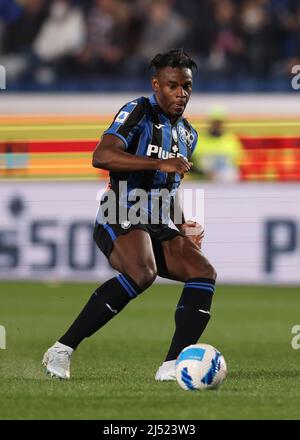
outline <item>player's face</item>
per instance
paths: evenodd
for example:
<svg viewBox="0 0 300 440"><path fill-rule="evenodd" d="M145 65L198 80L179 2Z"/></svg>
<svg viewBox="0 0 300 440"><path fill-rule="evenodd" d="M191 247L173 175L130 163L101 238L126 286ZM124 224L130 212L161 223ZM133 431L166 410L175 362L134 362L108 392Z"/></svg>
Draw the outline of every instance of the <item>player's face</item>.
<svg viewBox="0 0 300 440"><path fill-rule="evenodd" d="M163 111L169 116L171 120L175 120L180 117L183 113L189 100L192 90L192 71L188 68L178 68L166 67L159 70L156 76L152 78L152 86L159 104Z"/></svg>

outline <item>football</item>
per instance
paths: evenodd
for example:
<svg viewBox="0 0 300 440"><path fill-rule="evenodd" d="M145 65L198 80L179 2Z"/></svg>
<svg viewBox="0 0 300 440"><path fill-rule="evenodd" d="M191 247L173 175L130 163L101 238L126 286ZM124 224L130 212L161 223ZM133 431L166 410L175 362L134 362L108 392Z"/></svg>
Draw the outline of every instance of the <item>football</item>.
<svg viewBox="0 0 300 440"><path fill-rule="evenodd" d="M226 377L227 373L227 368L225 360L221 353L213 346L206 344L193 344L183 349L177 358L175 367L176 375L176 379L181 388L185 390L199 390L214 389L220 386Z"/></svg>

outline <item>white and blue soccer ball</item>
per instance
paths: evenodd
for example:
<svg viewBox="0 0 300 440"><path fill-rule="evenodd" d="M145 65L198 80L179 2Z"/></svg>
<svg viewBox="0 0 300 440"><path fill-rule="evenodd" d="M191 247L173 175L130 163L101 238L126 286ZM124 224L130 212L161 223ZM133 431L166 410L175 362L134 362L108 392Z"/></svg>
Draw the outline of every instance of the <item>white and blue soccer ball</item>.
<svg viewBox="0 0 300 440"><path fill-rule="evenodd" d="M177 383L185 390L197 390L214 389L220 386L226 377L227 373L227 368L225 360L221 353L217 349L210 345L206 344L193 344L183 349L177 358L175 367Z"/></svg>

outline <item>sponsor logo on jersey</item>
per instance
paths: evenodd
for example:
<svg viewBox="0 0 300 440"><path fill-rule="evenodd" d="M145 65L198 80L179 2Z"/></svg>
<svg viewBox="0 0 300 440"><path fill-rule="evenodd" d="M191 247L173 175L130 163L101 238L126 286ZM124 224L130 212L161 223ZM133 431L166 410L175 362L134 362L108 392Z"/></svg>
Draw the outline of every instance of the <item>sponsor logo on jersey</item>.
<svg viewBox="0 0 300 440"><path fill-rule="evenodd" d="M179 127L179 136L182 142L186 143L189 147L193 144L195 137L193 133L185 129L184 127L180 126Z"/></svg>
<svg viewBox="0 0 300 440"><path fill-rule="evenodd" d="M173 145L171 149L173 150L171 151L162 150L164 149L161 147L156 146L158 145L149 144L147 150L146 155L150 157L155 157L161 159L167 159L171 158L182 157L187 160L187 158L179 152L177 145Z"/></svg>

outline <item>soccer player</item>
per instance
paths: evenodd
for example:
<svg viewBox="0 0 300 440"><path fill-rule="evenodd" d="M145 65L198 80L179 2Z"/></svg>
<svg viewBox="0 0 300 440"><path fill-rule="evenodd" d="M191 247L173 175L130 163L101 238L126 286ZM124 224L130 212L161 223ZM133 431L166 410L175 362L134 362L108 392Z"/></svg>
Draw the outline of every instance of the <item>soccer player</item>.
<svg viewBox="0 0 300 440"><path fill-rule="evenodd" d="M168 190L172 218L175 211L174 197L182 179L192 166L190 159L197 142L197 133L183 116L192 91L192 71L197 65L182 49L175 49L166 53L156 55L149 66L153 69L152 86L154 93L150 98L141 97L124 105L102 137L94 152L92 166L110 171L110 185L100 204L95 227L94 238L99 248L106 256L110 264L119 274L96 289L79 315L67 331L44 355L43 362L49 374L65 379L70 378L70 360L72 353L85 338L91 336L124 308L128 303L146 290L154 281L157 275L184 283L182 293L175 312L175 332L165 359L154 376L157 381L175 380L175 359L183 348L198 341L210 318L210 310L215 286L216 272L200 250L201 230L196 222L182 221L176 224L177 228L172 228L158 210L159 222L133 222L120 217L121 208L127 212L133 206L126 195L138 190L144 190L149 197L158 190L164 189ZM112 193L116 197L117 221L103 220L111 206L106 203ZM126 182L127 194L122 190L121 182ZM148 211L143 204L140 211ZM147 214L152 214L151 207Z"/></svg>

